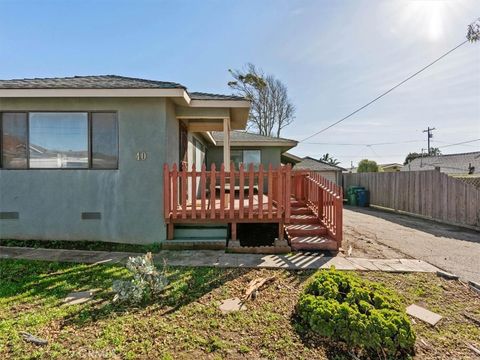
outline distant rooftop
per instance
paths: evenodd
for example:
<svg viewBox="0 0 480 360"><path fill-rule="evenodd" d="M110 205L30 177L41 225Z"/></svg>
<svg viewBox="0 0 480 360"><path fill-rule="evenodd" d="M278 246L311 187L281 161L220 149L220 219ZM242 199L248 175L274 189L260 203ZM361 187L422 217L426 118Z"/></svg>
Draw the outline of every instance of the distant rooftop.
<svg viewBox="0 0 480 360"><path fill-rule="evenodd" d="M337 165L330 164L324 161L315 159L310 157L304 157L300 163L294 165L294 170L301 170L324 171L344 171L345 169Z"/></svg>
<svg viewBox="0 0 480 360"><path fill-rule="evenodd" d="M473 174L480 174L480 151L475 152L463 153L420 157L413 160L408 164L402 167L401 171L409 171L432 170L439 166L441 172L452 174L468 174L470 165L474 167Z"/></svg>
<svg viewBox="0 0 480 360"><path fill-rule="evenodd" d="M96 75L94 76L81 76L65 77L43 78L0 80L0 89L24 89L22 90L31 89L181 89L188 90L185 86L181 84L173 82L152 80L129 77L114 75ZM213 94L201 92L189 92L191 99L200 100L245 100L245 98L232 95Z"/></svg>

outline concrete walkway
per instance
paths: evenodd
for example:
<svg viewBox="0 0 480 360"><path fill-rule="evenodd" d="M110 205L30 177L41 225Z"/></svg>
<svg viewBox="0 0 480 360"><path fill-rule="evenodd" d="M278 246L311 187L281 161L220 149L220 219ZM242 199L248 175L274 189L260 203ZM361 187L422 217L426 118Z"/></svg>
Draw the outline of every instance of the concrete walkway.
<svg viewBox="0 0 480 360"><path fill-rule="evenodd" d="M373 259L340 257L328 257L321 254L303 253L284 255L238 254L230 254L223 251L205 250L193 250L189 251L162 251L154 255L157 262L166 261L169 266L207 266L228 268L229 267L262 268L299 270L308 269L324 269L333 266L339 270L380 271L393 272L436 272L438 269L424 261L412 259ZM0 247L0 259L21 259L89 263L125 263L129 256L139 256L139 253L70 250L23 248L21 247Z"/></svg>

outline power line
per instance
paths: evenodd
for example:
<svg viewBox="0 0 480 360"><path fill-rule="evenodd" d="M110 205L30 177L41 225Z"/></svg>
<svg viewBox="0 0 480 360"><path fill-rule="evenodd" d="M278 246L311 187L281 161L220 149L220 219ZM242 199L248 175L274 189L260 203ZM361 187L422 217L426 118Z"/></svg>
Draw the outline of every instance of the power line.
<svg viewBox="0 0 480 360"><path fill-rule="evenodd" d="M378 100L385 96L411 79L427 69L463 45L470 40L466 40L464 41L445 53L435 60L422 68L399 83L383 93L372 100L346 116L315 133L301 140L300 142L303 142L327 130L349 118L372 104Z"/></svg>
<svg viewBox="0 0 480 360"><path fill-rule="evenodd" d="M317 142L305 142L302 144L317 145L325 145L344 146L375 146L388 145L392 145L408 143L415 143L424 142L424 140L408 140L410 141L392 142L371 143L337 143Z"/></svg>
<svg viewBox="0 0 480 360"><path fill-rule="evenodd" d="M445 145L439 147L437 148L442 148L449 147L453 146L466 144L478 141L480 141L480 137L479 139L476 139L462 142L456 143Z"/></svg>

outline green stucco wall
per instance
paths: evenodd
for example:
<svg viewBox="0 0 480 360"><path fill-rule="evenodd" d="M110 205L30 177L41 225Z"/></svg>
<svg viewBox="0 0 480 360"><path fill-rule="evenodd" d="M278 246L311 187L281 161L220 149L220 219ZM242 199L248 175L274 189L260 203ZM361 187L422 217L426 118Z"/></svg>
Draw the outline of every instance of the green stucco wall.
<svg viewBox="0 0 480 360"><path fill-rule="evenodd" d="M169 100L158 98L34 98L28 99L0 98L0 111L14 110L33 111L84 111L105 110L118 112L119 130L119 170L0 170L0 211L19 212L19 220L0 220L0 239L87 240L91 240L143 244L164 241L166 233L163 218L163 166L165 162L172 163L178 161L178 125L175 115L175 107ZM81 212L101 212L102 220L81 220ZM136 154L144 150L147 154L146 161L136 161Z"/></svg>

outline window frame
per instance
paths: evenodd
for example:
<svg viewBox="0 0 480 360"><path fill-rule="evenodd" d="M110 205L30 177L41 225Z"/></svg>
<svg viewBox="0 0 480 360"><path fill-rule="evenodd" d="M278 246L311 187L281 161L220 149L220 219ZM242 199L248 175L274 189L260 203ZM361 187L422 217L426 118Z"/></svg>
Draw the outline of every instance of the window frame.
<svg viewBox="0 0 480 360"><path fill-rule="evenodd" d="M17 171L60 170L62 171L67 170L81 171L90 170L118 170L120 161L120 143L119 130L118 111L114 110L2 110L0 113L0 171L6 170L7 171ZM80 168L30 168L30 113L87 113L87 131L88 153L88 167ZM117 143L116 151L117 155L117 166L114 168L106 168L92 167L92 113L109 113L114 114L116 127ZM27 168L5 168L3 162L3 113L25 113L27 116L26 126L27 138Z"/></svg>
<svg viewBox="0 0 480 360"><path fill-rule="evenodd" d="M248 170L249 164L254 164L255 171L258 171L258 168L255 168L261 164L263 164L263 158L262 149L260 148L245 148L239 147L241 148L232 148L231 147L230 154L234 151L236 151L241 152L241 156L242 160L241 162L244 166L244 170ZM244 160L244 152L247 151L258 151L260 154L260 161L258 164L252 163L246 164ZM232 160L230 155L230 159L232 162ZM232 164L235 166L235 163Z"/></svg>

